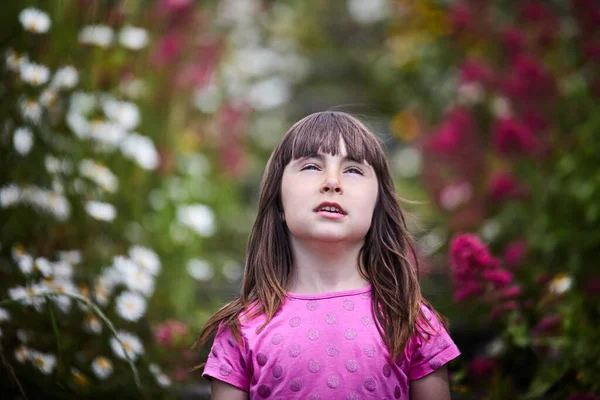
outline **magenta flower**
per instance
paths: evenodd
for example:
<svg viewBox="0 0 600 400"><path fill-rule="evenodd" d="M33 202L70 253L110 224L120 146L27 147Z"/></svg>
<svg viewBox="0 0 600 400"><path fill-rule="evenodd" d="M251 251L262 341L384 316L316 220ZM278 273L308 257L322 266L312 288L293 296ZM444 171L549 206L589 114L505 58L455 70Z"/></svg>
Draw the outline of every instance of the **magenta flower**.
<svg viewBox="0 0 600 400"><path fill-rule="evenodd" d="M510 73L504 80L502 84L502 91L515 100L521 100L530 101L534 99L544 100L554 92L554 80L550 74L539 60L523 55L521 55L515 58Z"/></svg>
<svg viewBox="0 0 600 400"><path fill-rule="evenodd" d="M525 41L524 36L521 31L514 27L508 27L500 30L500 41L506 50L509 55L513 59L522 54L525 47Z"/></svg>
<svg viewBox="0 0 600 400"><path fill-rule="evenodd" d="M517 267L525 258L527 254L528 249L528 245L526 239L518 239L508 244L505 250L504 255L504 259L505 263L508 267L513 268Z"/></svg>
<svg viewBox="0 0 600 400"><path fill-rule="evenodd" d="M453 155L465 149L471 143L475 131L473 118L468 112L459 108L457 108L448 113L445 120L436 133L427 139L424 145L425 149L438 154Z"/></svg>
<svg viewBox="0 0 600 400"><path fill-rule="evenodd" d="M172 12L181 12L187 10L190 5L192 4L192 0L160 0L159 6L161 11Z"/></svg>
<svg viewBox="0 0 600 400"><path fill-rule="evenodd" d="M497 362L489 358L477 357L472 360L469 369L472 376L480 379L483 378L488 378L492 376L498 367Z"/></svg>
<svg viewBox="0 0 600 400"><path fill-rule="evenodd" d="M450 23L452 30L456 33L460 33L469 30L473 26L474 20L472 11L469 7L465 2L461 2L457 3L453 3L449 11L450 13Z"/></svg>
<svg viewBox="0 0 600 400"><path fill-rule="evenodd" d="M511 174L502 172L498 172L491 176L488 188L489 194L491 198L497 201L502 201L508 199L516 198L517 199L525 197L527 195L527 191L521 183Z"/></svg>
<svg viewBox="0 0 600 400"><path fill-rule="evenodd" d="M506 156L523 155L531 155L535 153L538 147L538 142L528 127L518 120L511 118L501 118L496 121L492 134L492 139L494 146L499 153Z"/></svg>
<svg viewBox="0 0 600 400"><path fill-rule="evenodd" d="M488 84L492 83L493 79L493 72L491 68L482 60L476 59L468 59L459 67L460 73L460 78L462 83L466 83L479 82L484 84Z"/></svg>
<svg viewBox="0 0 600 400"><path fill-rule="evenodd" d="M455 302L460 302L466 300L470 298L475 298L479 296L483 293L484 289L480 283L473 281L466 281L456 288L453 298Z"/></svg>
<svg viewBox="0 0 600 400"><path fill-rule="evenodd" d="M179 35L175 34L168 34L159 39L154 49L153 54L151 58L153 63L159 66L163 66L175 60L179 55L183 47L183 43L182 39Z"/></svg>
<svg viewBox="0 0 600 400"><path fill-rule="evenodd" d="M512 274L508 271L500 268L496 268L498 269L482 271L482 278L490 283L497 288L501 288L507 286L512 280Z"/></svg>
<svg viewBox="0 0 600 400"><path fill-rule="evenodd" d="M450 246L451 260L451 267L455 276L459 280L476 277L476 272L496 268L499 264L498 260L492 257L487 247L481 241L478 237L470 234L461 234L453 239Z"/></svg>
<svg viewBox="0 0 600 400"><path fill-rule="evenodd" d="M513 300L509 300L497 306L491 311L490 316L491 320L499 317L507 312L515 310L519 307L517 302Z"/></svg>
<svg viewBox="0 0 600 400"><path fill-rule="evenodd" d="M522 291L520 286L518 285L512 285L512 286L502 289L500 293L500 297L503 299L510 299L516 297L520 295Z"/></svg>

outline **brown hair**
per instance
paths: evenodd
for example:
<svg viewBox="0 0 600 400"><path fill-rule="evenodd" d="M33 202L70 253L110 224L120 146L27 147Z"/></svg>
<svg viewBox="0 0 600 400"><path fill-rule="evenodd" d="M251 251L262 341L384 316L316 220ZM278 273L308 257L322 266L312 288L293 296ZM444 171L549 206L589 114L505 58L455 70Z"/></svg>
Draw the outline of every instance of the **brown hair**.
<svg viewBox="0 0 600 400"><path fill-rule="evenodd" d="M421 303L431 308L422 297L418 280L418 261L399 203L385 155L376 137L362 122L347 113L336 111L326 111L309 115L294 124L288 131L274 150L268 162L261 182L257 216L249 237L246 260L240 297L227 304L208 320L196 344L204 344L218 329L221 324L227 326L238 340L241 336L239 317L242 312L248 319L264 313L266 321L260 330L266 326L284 301L293 266L292 251L288 235L288 229L279 214L283 211L281 199L281 184L284 168L293 160L322 152L335 155L339 153L340 137L344 140L349 157L360 162L366 161L372 166L378 179L378 197L371 225L359 254L360 273L372 285L372 311L377 321L377 327L393 358L397 357L417 330L417 323L421 321L430 326L421 309Z"/></svg>

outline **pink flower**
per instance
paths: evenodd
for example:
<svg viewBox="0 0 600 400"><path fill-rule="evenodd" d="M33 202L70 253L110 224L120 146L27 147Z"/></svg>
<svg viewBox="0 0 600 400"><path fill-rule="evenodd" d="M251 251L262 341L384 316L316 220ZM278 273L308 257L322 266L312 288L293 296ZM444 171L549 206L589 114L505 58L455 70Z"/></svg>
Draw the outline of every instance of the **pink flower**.
<svg viewBox="0 0 600 400"><path fill-rule="evenodd" d="M478 237L470 234L461 234L453 239L450 246L451 264L455 277L459 279L466 278L471 278L475 276L475 272L482 270L494 269L499 264L497 260L491 256L487 247L481 241Z"/></svg>
<svg viewBox="0 0 600 400"><path fill-rule="evenodd" d="M509 271L499 268L494 270L487 270L482 272L482 278L498 288L504 287L509 284L512 280L512 275Z"/></svg>
<svg viewBox="0 0 600 400"><path fill-rule="evenodd" d="M540 61L529 56L521 55L514 60L509 76L505 78L502 87L503 91L510 97L516 100L522 100L529 101L533 99L544 100L552 94L554 90L554 82L552 77Z"/></svg>
<svg viewBox="0 0 600 400"><path fill-rule="evenodd" d="M440 203L443 209L450 211L452 211L456 209L469 201L472 195L472 185L468 182L462 182L456 184L450 185L443 188L440 195Z"/></svg>
<svg viewBox="0 0 600 400"><path fill-rule="evenodd" d="M498 368L496 361L489 358L477 357L479 358L474 358L471 362L469 370L471 375L479 379L491 377Z"/></svg>
<svg viewBox="0 0 600 400"><path fill-rule="evenodd" d="M456 2L458 3L453 3L449 11L450 23L452 30L456 33L461 33L470 29L473 25L474 19L472 11L466 3L462 2Z"/></svg>
<svg viewBox="0 0 600 400"><path fill-rule="evenodd" d="M519 296L521 293L521 287L518 285L514 285L501 290L500 295L501 298L506 299L513 298Z"/></svg>
<svg viewBox="0 0 600 400"><path fill-rule="evenodd" d="M493 72L489 66L483 61L478 59L468 59L459 67L461 83L466 83L479 82L485 84L492 83L493 77Z"/></svg>
<svg viewBox="0 0 600 400"><path fill-rule="evenodd" d="M508 244L505 250L504 255L504 260L506 265L511 268L515 268L523 261L527 254L528 249L528 245L526 239L518 239Z"/></svg>
<svg viewBox="0 0 600 400"><path fill-rule="evenodd" d="M490 317L493 319L497 318L509 311L512 311L517 309L518 308L518 304L517 302L513 300L508 300L510 301L505 302L494 308L491 312Z"/></svg>
<svg viewBox="0 0 600 400"><path fill-rule="evenodd" d="M172 336L170 331L167 326L160 326L156 328L155 329L154 334L155 340L159 346L167 346L171 345L172 341Z"/></svg>
<svg viewBox="0 0 600 400"><path fill-rule="evenodd" d="M173 61L177 58L183 47L182 38L177 34L168 34L159 39L154 49L152 57L152 61L155 65L162 66Z"/></svg>
<svg viewBox="0 0 600 400"><path fill-rule="evenodd" d="M161 11L174 12L179 12L184 11L192 4L192 0L160 0L160 7Z"/></svg>
<svg viewBox="0 0 600 400"><path fill-rule="evenodd" d="M509 173L499 172L493 175L490 179L489 187L488 191L491 198L498 201L514 198L521 198L526 197L527 191L519 181Z"/></svg>
<svg viewBox="0 0 600 400"><path fill-rule="evenodd" d="M495 126L492 133L492 140L495 147L499 153L507 156L518 155L530 155L534 154L538 146L538 142L528 127L518 120L511 118L500 118L495 122Z"/></svg>
<svg viewBox="0 0 600 400"><path fill-rule="evenodd" d="M483 293L483 287L478 283L474 281L468 281L461 284L455 291L453 298L456 303L460 302L467 299L477 297Z"/></svg>
<svg viewBox="0 0 600 400"><path fill-rule="evenodd" d="M515 58L520 55L523 51L525 47L525 40L523 35L521 31L514 27L508 27L501 30L500 35L500 41L505 48L511 58Z"/></svg>
<svg viewBox="0 0 600 400"><path fill-rule="evenodd" d="M463 150L467 146L474 136L474 122L471 115L463 109L457 108L448 113L445 120L435 134L427 139L425 145L425 149L439 154L451 155Z"/></svg>

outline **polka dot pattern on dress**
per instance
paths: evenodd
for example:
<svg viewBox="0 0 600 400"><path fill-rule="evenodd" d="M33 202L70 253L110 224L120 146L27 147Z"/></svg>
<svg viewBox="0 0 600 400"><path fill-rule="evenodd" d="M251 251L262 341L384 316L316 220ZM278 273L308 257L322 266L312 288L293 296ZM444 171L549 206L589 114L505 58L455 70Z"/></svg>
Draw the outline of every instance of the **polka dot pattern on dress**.
<svg viewBox="0 0 600 400"><path fill-rule="evenodd" d="M374 392L376 389L376 383L374 379L370 377L365 380L364 385L365 389L366 389L371 392Z"/></svg>
<svg viewBox="0 0 600 400"><path fill-rule="evenodd" d="M262 353L258 353L256 357L257 363L261 366L263 366L267 364L268 358L266 354Z"/></svg>
<svg viewBox="0 0 600 400"><path fill-rule="evenodd" d="M355 306L354 307L354 303L350 300L345 300L343 303L343 308L348 311L353 311Z"/></svg>
<svg viewBox="0 0 600 400"><path fill-rule="evenodd" d="M358 362L355 360L348 360L346 363L346 368L349 372L353 373L357 371L359 369Z"/></svg>
<svg viewBox="0 0 600 400"><path fill-rule="evenodd" d="M294 391L292 392L297 392L301 390L302 388L302 383L301 379L297 378L295 378L290 381L290 390Z"/></svg>
<svg viewBox="0 0 600 400"><path fill-rule="evenodd" d="M264 385L260 385L257 391L260 397L266 398L270 396L271 394L271 390L268 386Z"/></svg>
<svg viewBox="0 0 600 400"><path fill-rule="evenodd" d="M376 351L375 352L375 347L371 345L365 345L364 350L365 355L369 358L371 358L375 357Z"/></svg>
<svg viewBox="0 0 600 400"><path fill-rule="evenodd" d="M313 359L310 359L308 363L308 368L309 372L314 373L316 373L320 371L320 363L317 361Z"/></svg>
<svg viewBox="0 0 600 400"><path fill-rule="evenodd" d="M436 358L433 358L429 363L430 368L434 370L436 370L440 368L443 364L442 361Z"/></svg>
<svg viewBox="0 0 600 400"><path fill-rule="evenodd" d="M294 344L289 347L289 351L288 352L289 356L294 358L299 356L301 352L301 349L299 345L295 344Z"/></svg>
<svg viewBox="0 0 600 400"><path fill-rule="evenodd" d="M311 393L307 398L307 400L319 400L321 399L320 395L315 393Z"/></svg>
<svg viewBox="0 0 600 400"><path fill-rule="evenodd" d="M333 325L337 322L337 318L336 314L330 313L328 313L325 318L326 323L329 325Z"/></svg>
<svg viewBox="0 0 600 400"><path fill-rule="evenodd" d="M368 327L372 325L373 325L373 319L369 316L363 316L361 319L361 324L362 322L363 326Z"/></svg>
<svg viewBox="0 0 600 400"><path fill-rule="evenodd" d="M271 342L274 345L279 345L283 340L283 336L281 333L277 333L272 337Z"/></svg>
<svg viewBox="0 0 600 400"><path fill-rule="evenodd" d="M230 375L232 371L232 367L228 364L222 364L220 367L219 371L221 375L225 376L229 376Z"/></svg>
<svg viewBox="0 0 600 400"><path fill-rule="evenodd" d="M332 375L327 378L327 383L328 387L334 389L338 388L340 384L340 380L338 376L336 375Z"/></svg>
<svg viewBox="0 0 600 400"><path fill-rule="evenodd" d="M295 316L289 320L289 326L292 327L298 327L301 323L301 318L297 316Z"/></svg>
<svg viewBox="0 0 600 400"><path fill-rule="evenodd" d="M331 357L335 357L339 356L339 350L337 346L335 345L328 345L327 350L327 355Z"/></svg>
<svg viewBox="0 0 600 400"><path fill-rule="evenodd" d="M306 302L306 308L310 311L315 311L319 306L319 305L318 301L314 300L313 300Z"/></svg>
<svg viewBox="0 0 600 400"><path fill-rule="evenodd" d="M346 398L348 400L360 400L360 396L356 393L354 392L352 392L348 394Z"/></svg>
<svg viewBox="0 0 600 400"><path fill-rule="evenodd" d="M346 339L350 340L354 340L356 337L356 332L355 330L351 328L347 328L345 331L344 335Z"/></svg>
<svg viewBox="0 0 600 400"><path fill-rule="evenodd" d="M311 329L307 331L307 336L309 340L313 340L313 341L319 338L319 331L316 329Z"/></svg>
<svg viewBox="0 0 600 400"><path fill-rule="evenodd" d="M272 374L274 378L280 378L283 374L283 369L281 365L276 365L273 367Z"/></svg>
<svg viewBox="0 0 600 400"><path fill-rule="evenodd" d="M435 341L435 344L438 348L442 349L446 349L450 345L446 339L442 337L437 337Z"/></svg>
<svg viewBox="0 0 600 400"><path fill-rule="evenodd" d="M389 378L391 375L391 366L389 364L385 364L382 369L382 372L385 377Z"/></svg>

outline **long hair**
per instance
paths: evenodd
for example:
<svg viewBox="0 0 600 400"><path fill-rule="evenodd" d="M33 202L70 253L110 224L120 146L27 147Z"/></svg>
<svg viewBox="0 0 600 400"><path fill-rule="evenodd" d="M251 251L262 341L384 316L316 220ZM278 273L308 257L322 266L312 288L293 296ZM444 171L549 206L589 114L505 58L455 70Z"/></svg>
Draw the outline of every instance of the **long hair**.
<svg viewBox="0 0 600 400"><path fill-rule="evenodd" d="M335 111L327 111L311 114L297 122L289 129L271 155L261 181L257 215L248 240L245 266L240 296L222 308L208 320L196 344L204 344L218 329L221 323L230 328L235 338L240 341L240 314L249 319L264 314L266 318L261 330L268 324L286 298L286 291L292 274L293 260L288 228L282 218L281 185L284 168L293 160L322 152L335 155L339 154L340 137L344 140L349 157L360 162L365 161L371 165L377 175L379 191L371 225L359 254L360 273L372 286L372 311L380 334L394 359L404 350L405 346L421 325L421 321L430 326L421 309L422 304L432 308L422 297L418 280L418 260L401 210L385 155L376 137L362 122L347 113Z"/></svg>

